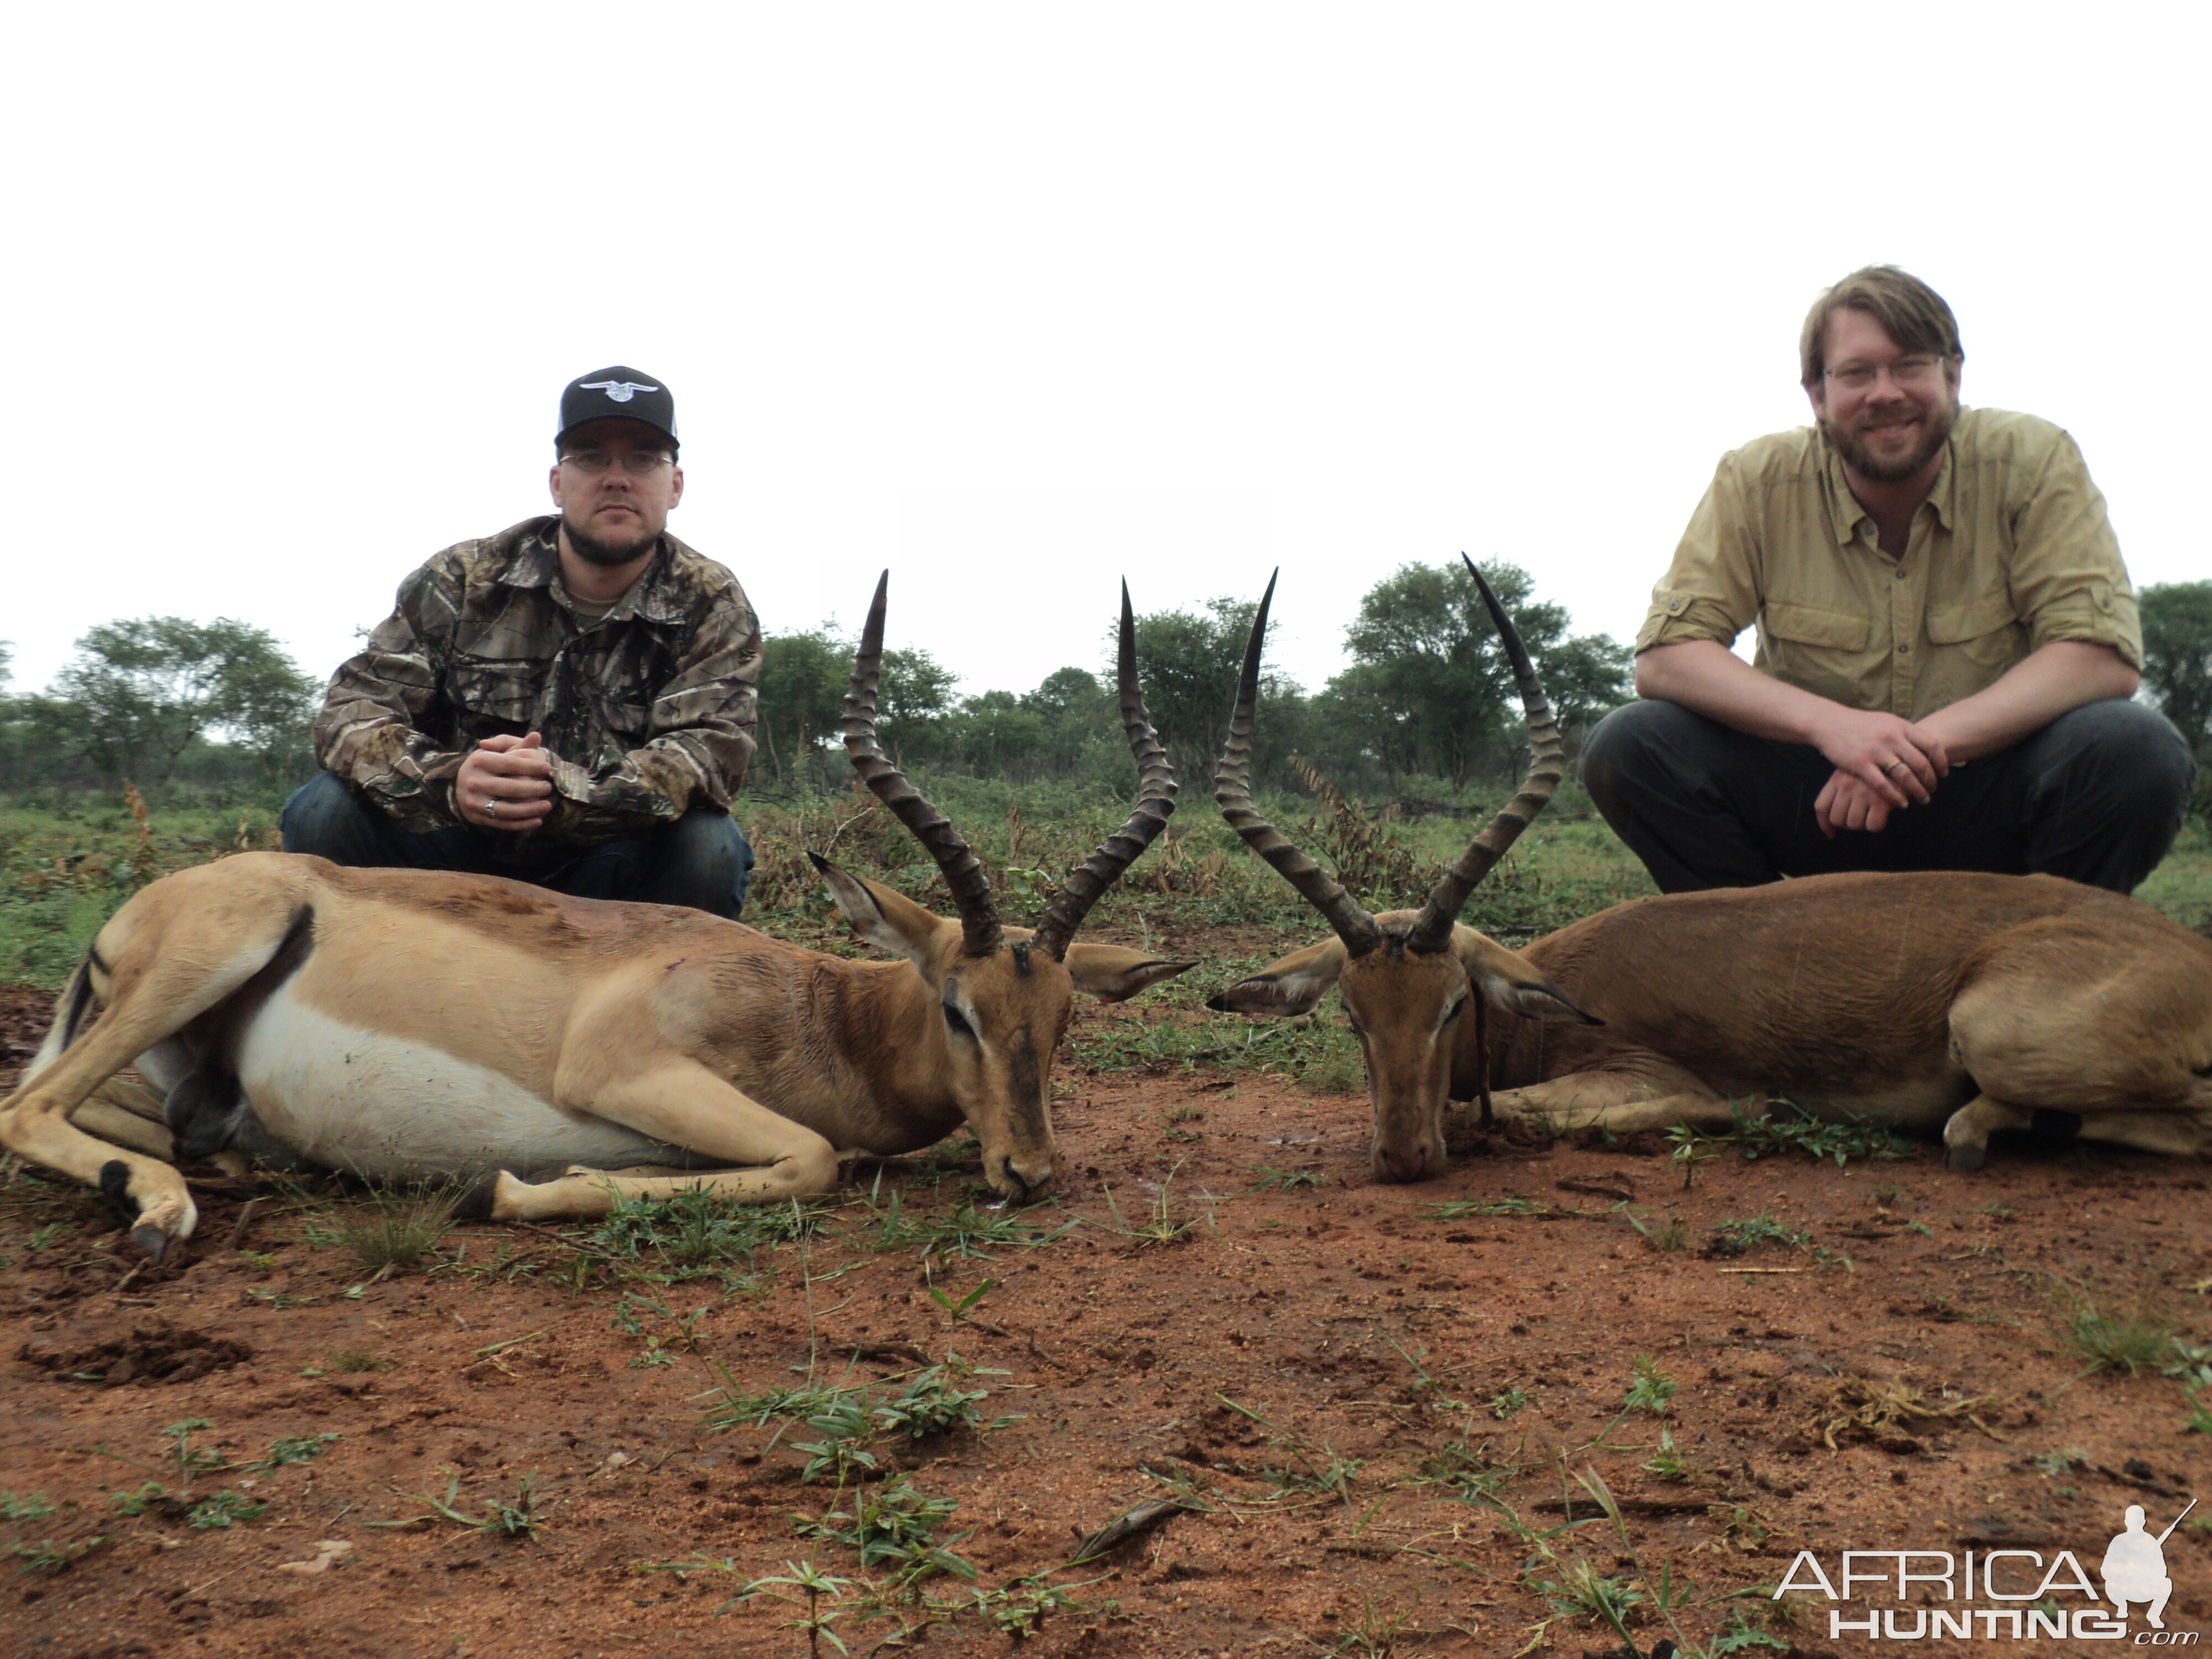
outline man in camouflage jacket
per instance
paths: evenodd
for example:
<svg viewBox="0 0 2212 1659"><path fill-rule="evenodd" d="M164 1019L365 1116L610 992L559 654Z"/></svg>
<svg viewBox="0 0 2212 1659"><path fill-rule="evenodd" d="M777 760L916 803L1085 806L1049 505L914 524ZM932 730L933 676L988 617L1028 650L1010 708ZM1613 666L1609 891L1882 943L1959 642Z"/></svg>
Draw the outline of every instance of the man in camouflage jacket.
<svg viewBox="0 0 2212 1659"><path fill-rule="evenodd" d="M672 400L658 381L619 366L573 383L564 393L551 488L559 513L445 550L404 580L393 612L334 677L313 735L322 773L292 797L283 817L285 848L350 864L458 870L507 876L582 896L685 904L734 918L741 908L752 854L728 811L753 750L761 639L757 620L735 576L665 532L665 518L683 493Z"/></svg>

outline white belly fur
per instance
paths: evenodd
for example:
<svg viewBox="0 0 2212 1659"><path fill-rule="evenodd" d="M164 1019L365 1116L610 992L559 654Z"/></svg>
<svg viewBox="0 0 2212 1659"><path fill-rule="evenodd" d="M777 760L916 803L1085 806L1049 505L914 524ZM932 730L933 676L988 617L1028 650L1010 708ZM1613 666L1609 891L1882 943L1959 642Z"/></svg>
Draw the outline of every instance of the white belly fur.
<svg viewBox="0 0 2212 1659"><path fill-rule="evenodd" d="M561 1109L495 1070L459 1059L438 1048L355 1028L301 1004L287 986L270 999L243 1036L239 1058L239 1079L255 1115L270 1137L304 1160L369 1177L408 1179L478 1171L494 1164L538 1169L568 1164L619 1168L648 1159L657 1143L605 1119Z"/></svg>

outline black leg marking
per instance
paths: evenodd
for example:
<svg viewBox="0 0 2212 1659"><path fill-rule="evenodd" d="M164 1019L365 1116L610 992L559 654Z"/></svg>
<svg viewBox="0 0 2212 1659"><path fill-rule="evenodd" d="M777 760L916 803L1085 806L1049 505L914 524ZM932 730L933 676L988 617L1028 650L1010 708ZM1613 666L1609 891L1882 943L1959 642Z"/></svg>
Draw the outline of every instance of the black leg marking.
<svg viewBox="0 0 2212 1659"><path fill-rule="evenodd" d="M471 1180L454 1206L452 1215L453 1220L459 1223L483 1222L492 1219L492 1207L497 1181L503 1171L501 1166L494 1165L483 1170Z"/></svg>
<svg viewBox="0 0 2212 1659"><path fill-rule="evenodd" d="M128 1164L119 1159L112 1159L104 1164L100 1170L99 1183L103 1195L122 1220L127 1223L136 1221L141 1206L128 1192L131 1172Z"/></svg>
<svg viewBox="0 0 2212 1659"><path fill-rule="evenodd" d="M2039 1139L2059 1142L2069 1141L2077 1138L2081 1133L2082 1120L2080 1115L2051 1109L2037 1109L2033 1111L2029 1133Z"/></svg>

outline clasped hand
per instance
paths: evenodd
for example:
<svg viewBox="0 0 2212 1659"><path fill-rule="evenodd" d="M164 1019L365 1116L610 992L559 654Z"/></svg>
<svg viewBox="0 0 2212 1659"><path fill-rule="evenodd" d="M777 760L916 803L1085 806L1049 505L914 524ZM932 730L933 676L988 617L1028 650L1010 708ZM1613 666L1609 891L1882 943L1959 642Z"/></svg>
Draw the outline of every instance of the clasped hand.
<svg viewBox="0 0 2212 1659"><path fill-rule="evenodd" d="M522 833L536 829L553 810L550 760L538 732L523 736L499 735L483 739L464 761L457 776L455 794L456 808L465 821L481 829Z"/></svg>
<svg viewBox="0 0 2212 1659"><path fill-rule="evenodd" d="M1816 739L1816 747L1837 768L1814 802L1815 819L1823 834L1832 839L1844 829L1877 833L1885 828L1892 813L1915 805L1926 805L1950 765L1942 738L1923 727L1893 714L1838 708Z"/></svg>

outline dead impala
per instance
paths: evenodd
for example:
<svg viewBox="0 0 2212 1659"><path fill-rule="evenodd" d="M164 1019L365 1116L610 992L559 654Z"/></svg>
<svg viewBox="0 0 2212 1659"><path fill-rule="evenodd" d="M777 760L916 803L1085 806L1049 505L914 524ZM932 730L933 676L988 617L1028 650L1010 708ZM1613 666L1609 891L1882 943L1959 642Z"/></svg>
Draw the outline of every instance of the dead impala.
<svg viewBox="0 0 2212 1659"><path fill-rule="evenodd" d="M250 853L171 875L143 889L101 928L61 1000L54 1025L20 1088L0 1106L0 1145L101 1188L136 1218L132 1238L156 1256L193 1230L197 1212L170 1156L210 1156L249 1127L296 1158L376 1178L484 1173L476 1192L492 1219L601 1215L616 1200L701 1186L752 1203L832 1189L842 1155L906 1153L969 1125L992 1187L1014 1200L1040 1196L1056 1175L1048 1074L1077 992L1120 1000L1191 966L1073 938L1092 905L1164 826L1176 788L1136 684L1133 617L1124 586L1118 659L1121 710L1142 780L1134 812L1052 896L1035 931L1002 927L985 872L966 844L878 746L875 716L888 576L876 589L845 702L844 741L859 773L939 864L959 915L946 921L885 887L813 860L848 923L902 961L861 963L801 949L697 911L574 899L491 877L339 867L312 857ZM132 1061L166 1097L166 1125L146 1122L94 1092Z"/></svg>
<svg viewBox="0 0 2212 1659"><path fill-rule="evenodd" d="M2175 1155L2212 1154L2212 944L2128 898L2053 878L1948 872L1837 875L1636 901L1614 907L1513 951L1455 921L1469 894L1550 798L1560 775L1564 749L1539 680L1511 622L1469 562L1516 678L1531 740L1532 766L1519 792L1438 880L1421 909L1372 915L1255 811L1248 787L1257 682L1272 582L1250 637L1215 797L1227 821L1328 921L1335 934L1223 991L1208 1006L1251 1014L1304 1014L1334 984L1364 1048L1376 1118L1371 1166L1379 1180L1414 1181L1443 1173L1447 1102L1497 1094L1497 1109L1568 1129L1600 1126L1617 1133L1680 1124L1719 1128L1780 1097L1817 1115L1942 1133L1953 1167L1979 1168L1992 1131L2034 1127ZM1487 1022L1486 1004L1522 1018Z"/></svg>

